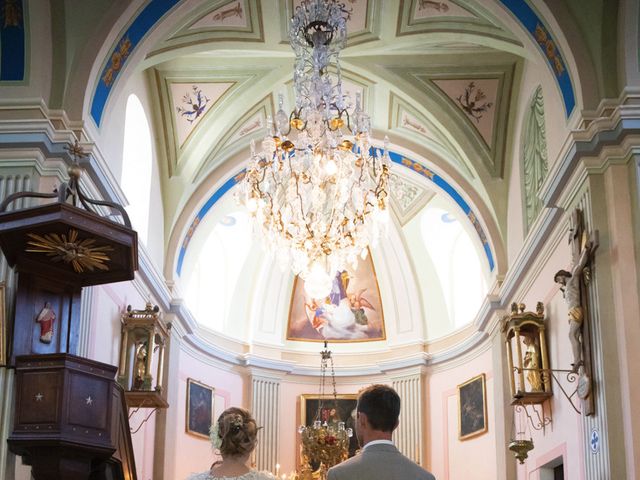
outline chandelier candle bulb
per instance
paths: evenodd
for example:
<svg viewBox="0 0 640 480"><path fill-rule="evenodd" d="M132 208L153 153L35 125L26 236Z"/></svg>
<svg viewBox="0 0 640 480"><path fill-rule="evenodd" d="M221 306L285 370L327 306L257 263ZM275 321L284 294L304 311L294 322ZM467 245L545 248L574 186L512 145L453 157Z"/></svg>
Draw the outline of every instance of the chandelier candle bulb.
<svg viewBox="0 0 640 480"><path fill-rule="evenodd" d="M295 54L294 75L295 108L288 115L284 110L284 95L278 95L278 109L274 121L267 119L267 134L261 144L261 152L251 145L251 157L239 197L252 215L268 249L279 252L278 259L289 258L291 270L305 281L305 288L311 297L321 299L329 295L336 272L354 264L357 257L368 245L374 245L384 229L389 172L388 139L384 141L384 153L374 152L370 142L370 118L363 109L360 94L356 95L355 105L351 105L348 96L343 94L339 53L346 44L346 22L351 12L347 6L337 0L303 0L295 10L289 29L290 44Z"/></svg>
<svg viewBox="0 0 640 480"><path fill-rule="evenodd" d="M333 159L331 159L326 162L325 167L325 171L328 175L332 176L336 174L338 170L338 167L336 163Z"/></svg>

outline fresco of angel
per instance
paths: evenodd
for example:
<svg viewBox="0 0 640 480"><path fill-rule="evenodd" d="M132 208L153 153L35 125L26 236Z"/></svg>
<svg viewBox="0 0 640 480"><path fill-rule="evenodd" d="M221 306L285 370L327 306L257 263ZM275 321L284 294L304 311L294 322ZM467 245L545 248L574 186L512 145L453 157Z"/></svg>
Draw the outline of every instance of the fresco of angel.
<svg viewBox="0 0 640 480"><path fill-rule="evenodd" d="M337 272L333 280L332 288L327 297L319 299L309 298L304 290L304 281L297 277L294 284L286 339L302 341L320 341L327 340L348 342L385 340L385 333L382 306L372 261L369 256L366 260L360 260L358 267L353 272L344 270Z"/></svg>

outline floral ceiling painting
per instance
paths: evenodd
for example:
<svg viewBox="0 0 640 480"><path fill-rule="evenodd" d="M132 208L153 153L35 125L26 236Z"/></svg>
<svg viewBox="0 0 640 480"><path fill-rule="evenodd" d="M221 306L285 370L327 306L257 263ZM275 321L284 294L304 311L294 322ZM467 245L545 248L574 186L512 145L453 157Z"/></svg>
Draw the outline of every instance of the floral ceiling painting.
<svg viewBox="0 0 640 480"><path fill-rule="evenodd" d="M174 110L175 121L178 143L181 147L195 129L205 115L212 107L231 87L234 83L201 83L197 84L189 83L172 83L170 86Z"/></svg>
<svg viewBox="0 0 640 480"><path fill-rule="evenodd" d="M480 134L489 148L493 148L493 141L497 94L499 86L499 80L495 78L487 79L450 79L434 80L434 82L439 89L444 92L459 110L463 112Z"/></svg>

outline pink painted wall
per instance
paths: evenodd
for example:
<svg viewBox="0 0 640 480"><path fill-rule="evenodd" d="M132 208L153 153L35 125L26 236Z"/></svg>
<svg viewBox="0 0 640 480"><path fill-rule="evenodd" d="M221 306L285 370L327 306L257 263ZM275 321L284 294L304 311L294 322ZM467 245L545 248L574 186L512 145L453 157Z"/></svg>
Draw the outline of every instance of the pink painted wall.
<svg viewBox="0 0 640 480"><path fill-rule="evenodd" d="M552 385L553 396L550 401L545 403L545 415L551 418L552 423L543 430L537 431L529 426L529 430L535 446L524 466L518 467L518 479L537 480L540 474L540 468L562 455L565 467L565 478L579 480L584 478L584 454L581 441L584 436L580 417L565 398L557 384ZM554 369L569 369L573 360L568 335L567 307L561 292L553 280L554 275L560 268L567 269L569 265L570 253L567 242L563 239L545 263L538 276L522 299L529 309L534 309L537 301L542 301L545 305L547 335L550 367ZM572 392L576 385L565 381L566 375L558 374L556 376L563 384L566 391Z"/></svg>
<svg viewBox="0 0 640 480"><path fill-rule="evenodd" d="M109 364L117 366L119 361L121 328L121 315L130 303L134 309L144 308L147 299L143 298L130 281L94 287L88 354L90 358ZM156 414L152 414L146 422L142 423L145 418L151 413L151 409L141 409L131 415L130 426L133 431L139 429L132 437L132 442L138 476L139 480L149 480L154 478L153 471L155 422Z"/></svg>
<svg viewBox="0 0 640 480"><path fill-rule="evenodd" d="M440 480L492 479L496 477L496 444L495 440L492 359L491 350L487 350L478 356L469 360L462 365L435 372L427 377L427 432L425 439L427 452L426 467ZM482 373L486 374L487 414L488 432L461 442L458 438L458 393L457 386Z"/></svg>
<svg viewBox="0 0 640 480"><path fill-rule="evenodd" d="M170 389L177 389L177 400L172 406L167 420L173 424L167 430L175 432L175 441L171 449L166 452L175 456L173 471L165 471L165 479L185 479L192 473L206 471L216 459L210 442L206 439L186 433L186 417L187 379L191 378L214 388L214 421L225 408L232 406L248 407L249 401L245 393L245 386L246 378L234 371L230 367L214 366L204 362L185 351L180 351L178 377L170 379Z"/></svg>

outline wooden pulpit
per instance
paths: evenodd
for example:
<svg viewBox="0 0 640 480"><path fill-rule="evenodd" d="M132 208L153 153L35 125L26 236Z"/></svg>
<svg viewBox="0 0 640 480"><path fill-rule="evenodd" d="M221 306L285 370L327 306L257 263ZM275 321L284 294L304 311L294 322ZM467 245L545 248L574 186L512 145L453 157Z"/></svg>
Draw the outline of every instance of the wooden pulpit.
<svg viewBox="0 0 640 480"><path fill-rule="evenodd" d="M79 180L82 169L75 163L69 167L70 180L53 193L19 192L10 196L0 204L0 247L10 266L16 270L18 276L13 319L10 323L8 363L16 368L15 422L8 442L11 450L32 466L34 480L66 479L94 480L96 471L106 471L105 464L115 461L112 454L123 449L122 442L130 444L127 410L121 388L115 382L117 367L78 357L81 295L83 287L133 279L137 264L137 234L131 227L126 211L117 204L88 198L80 189ZM12 202L23 197L55 199L53 203L6 212ZM132 449L130 459L117 459L122 465L118 477L135 478ZM122 215L123 225L101 214L107 207ZM77 161L83 154L77 146L69 148Z"/></svg>

